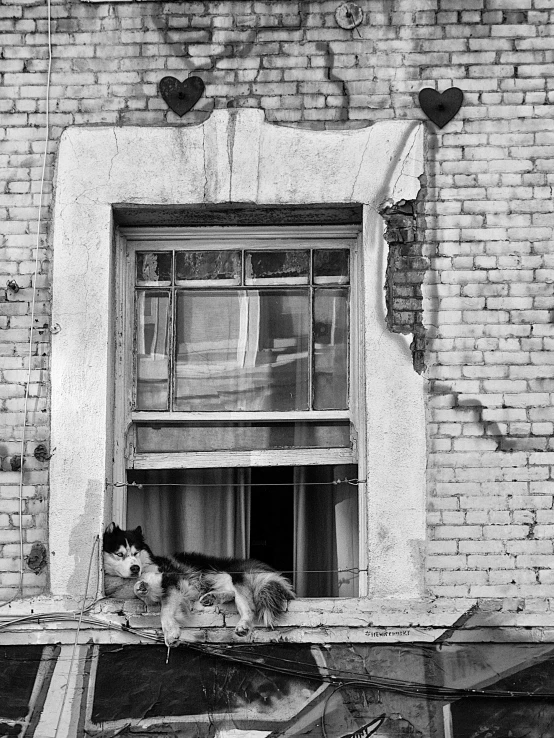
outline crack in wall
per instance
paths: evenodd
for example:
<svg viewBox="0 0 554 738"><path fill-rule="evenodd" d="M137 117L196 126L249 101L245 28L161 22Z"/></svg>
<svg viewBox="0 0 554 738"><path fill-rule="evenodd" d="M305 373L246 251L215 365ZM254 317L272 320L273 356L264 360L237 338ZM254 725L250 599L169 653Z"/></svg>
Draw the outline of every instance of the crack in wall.
<svg viewBox="0 0 554 738"><path fill-rule="evenodd" d="M354 193L356 192L358 181L365 161L365 157L371 140L371 135L369 131L368 134L367 139L362 153L357 173L356 173L353 184L351 193L351 197L352 201L355 201L355 197Z"/></svg>
<svg viewBox="0 0 554 738"><path fill-rule="evenodd" d="M229 201L232 201L233 181L233 170L234 148L236 132L236 115L230 114L227 130L227 153L229 168Z"/></svg>

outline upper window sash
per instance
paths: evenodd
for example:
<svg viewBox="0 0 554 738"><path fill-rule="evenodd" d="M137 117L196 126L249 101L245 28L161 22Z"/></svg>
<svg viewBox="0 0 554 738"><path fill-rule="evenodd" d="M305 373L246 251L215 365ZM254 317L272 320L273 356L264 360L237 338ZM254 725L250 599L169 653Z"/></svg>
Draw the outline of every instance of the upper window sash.
<svg viewBox="0 0 554 738"><path fill-rule="evenodd" d="M138 296L152 294L167 295L167 301L162 300L156 309L167 311L167 344L165 348L166 359L158 352L158 372L167 373L167 382L172 398L176 395L176 367L178 363L174 344L175 329L171 321L175 318L177 305L172 304L179 294L194 295L197 288L200 295L208 287L222 293L229 285L218 284L216 280L199 284L195 279L189 286L186 280L178 280L177 264L170 258L153 268L148 262L148 253L175 252L175 262L180 252L228 251L240 255L242 262L239 281L243 283L234 289L257 294L274 289L292 290L298 282L304 281L304 286L297 288L309 290L310 324L307 329L311 347L308 358L310 396L305 410L312 414L312 420L321 412L313 402L313 381L314 341L312 313L316 291L321 290L320 294L332 294L327 289L351 289L341 284L349 281L354 265L349 266L347 275L326 278L320 255L336 249L354 252L358 229L351 226L334 226L322 228L313 227L265 229L212 227L208 228L122 229L128 243L128 267L134 287L129 291ZM288 252L306 250L309 265L304 280L293 277L289 285L289 279L265 279L248 281L247 268L252 272L256 267L247 264L248 257L254 252L270 254L278 250ZM176 418L175 412L195 413L195 408L176 407L173 399L164 407L140 403L133 412L134 421L138 412L161 412ZM288 415L295 409L286 405L269 410L273 413ZM156 346L164 339L158 330L153 337L151 324L148 328L151 342L155 338ZM350 389L351 377L347 376L347 393L345 410L352 402ZM226 414L233 411L232 407L220 410L216 407L210 410ZM136 258L141 259L138 279L135 264ZM234 412L249 412L246 408L234 408ZM300 403L295 412L302 411L304 403ZM255 412L264 413L263 409L249 408ZM130 311L137 321L136 308ZM197 409L210 413L209 407ZM352 343L352 337L347 335L347 343ZM149 280L150 272L155 279Z"/></svg>

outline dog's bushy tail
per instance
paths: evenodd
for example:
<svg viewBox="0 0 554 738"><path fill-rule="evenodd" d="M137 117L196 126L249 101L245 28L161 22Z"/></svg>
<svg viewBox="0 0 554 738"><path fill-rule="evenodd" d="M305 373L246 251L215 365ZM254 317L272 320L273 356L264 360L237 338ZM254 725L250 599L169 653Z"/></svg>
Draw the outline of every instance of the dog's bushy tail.
<svg viewBox="0 0 554 738"><path fill-rule="evenodd" d="M289 581L278 572L268 571L252 571L245 575L252 597L256 619L263 623L265 627L273 627L280 615L286 612L289 601L296 597Z"/></svg>

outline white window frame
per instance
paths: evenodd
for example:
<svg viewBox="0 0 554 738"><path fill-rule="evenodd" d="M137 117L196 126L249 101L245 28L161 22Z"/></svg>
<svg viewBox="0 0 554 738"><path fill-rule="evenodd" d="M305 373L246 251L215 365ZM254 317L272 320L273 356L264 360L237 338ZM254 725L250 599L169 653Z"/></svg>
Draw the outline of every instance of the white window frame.
<svg viewBox="0 0 554 738"><path fill-rule="evenodd" d="M426 497L425 379L413 370L409 337L391 333L386 327L384 294L387 247L379 209L383 203L416 199L424 169L424 125L414 120L386 120L358 130L314 131L268 124L261 109L217 110L201 125L170 127L69 127L62 135L58 149L52 231L53 269L52 293L51 444L55 451L50 462L49 516L50 592L56 606L79 607L88 578L91 546L112 518L113 451L115 264L119 246L114 213L141 207L156 213L156 223L176 223L172 215L180 209L230 205L252 207L363 205L363 258L361 327L365 339L367 476L367 523L368 599L351 603L353 614L377 598L412 600L424 597ZM426 324L434 324L434 314L425 315ZM99 576L95 563L89 576ZM425 303L433 309L432 294Z"/></svg>
<svg viewBox="0 0 554 738"><path fill-rule="evenodd" d="M360 302L360 284L362 272L361 225L344 226L262 227L124 228L118 230L116 317L114 435L114 456L112 509L114 521L124 529L127 523L127 497L126 474L128 469L176 469L222 467L294 466L339 464L357 464L358 472L359 583L358 597L367 595L367 507L364 378L362 358L364 354ZM182 246L188 250L221 250L232 247L235 243L246 249L269 249L348 248L350 252L349 351L349 409L343 410L269 412L265 411L219 411L215 412L149 411L133 411L134 357L133 337L135 280L135 256L137 251L171 251ZM352 436L350 448L310 448L240 451L178 452L136 453L132 447L132 425L137 422L222 421L260 421L277 419L286 421L317 420L350 420Z"/></svg>

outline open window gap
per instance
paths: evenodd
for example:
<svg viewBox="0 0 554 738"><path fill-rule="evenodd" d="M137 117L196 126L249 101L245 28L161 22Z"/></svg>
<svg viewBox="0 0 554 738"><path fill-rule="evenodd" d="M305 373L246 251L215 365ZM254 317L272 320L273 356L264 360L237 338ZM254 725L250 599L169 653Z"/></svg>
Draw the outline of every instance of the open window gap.
<svg viewBox="0 0 554 738"><path fill-rule="evenodd" d="M357 467L353 465L319 466L146 470L128 470L128 480L144 487L129 487L127 502L128 527L142 526L148 543L156 554L170 555L185 550L223 557L256 558L282 572L292 580L299 597L349 597L358 595L358 491L356 486L340 480L357 479Z"/></svg>

